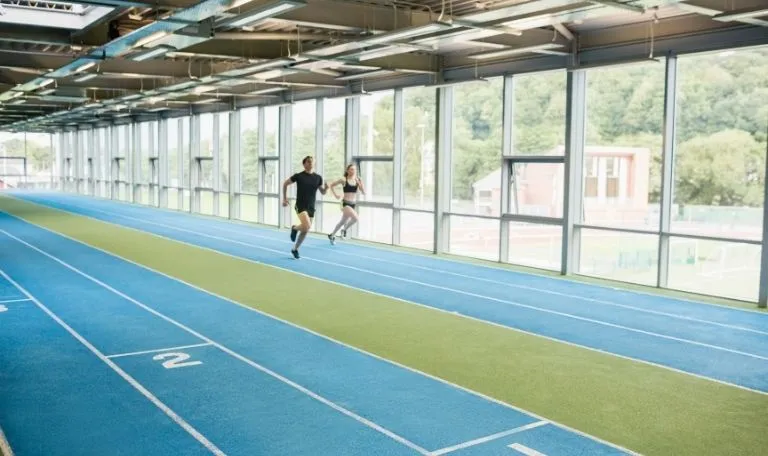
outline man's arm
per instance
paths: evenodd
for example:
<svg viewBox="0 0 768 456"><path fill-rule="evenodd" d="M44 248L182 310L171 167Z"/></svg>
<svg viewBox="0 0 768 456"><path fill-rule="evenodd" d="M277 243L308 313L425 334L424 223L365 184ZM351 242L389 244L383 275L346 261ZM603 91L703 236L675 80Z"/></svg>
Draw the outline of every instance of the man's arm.
<svg viewBox="0 0 768 456"><path fill-rule="evenodd" d="M323 182L322 176L320 179L320 183L319 190L323 196L324 195L326 194L329 187L327 183L328 182Z"/></svg>
<svg viewBox="0 0 768 456"><path fill-rule="evenodd" d="M287 193L288 188L294 181L293 176L291 176L284 181L282 188L283 201L283 205L286 206L289 204Z"/></svg>

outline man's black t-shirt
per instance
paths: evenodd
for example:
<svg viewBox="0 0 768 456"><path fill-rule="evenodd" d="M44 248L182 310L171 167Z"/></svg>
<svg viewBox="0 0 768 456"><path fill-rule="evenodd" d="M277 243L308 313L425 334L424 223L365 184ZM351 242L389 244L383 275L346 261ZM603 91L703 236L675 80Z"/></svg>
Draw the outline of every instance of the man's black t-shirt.
<svg viewBox="0 0 768 456"><path fill-rule="evenodd" d="M296 202L297 208L306 209L314 209L316 198L316 193L323 183L322 177L318 174L314 173L311 174L304 171L291 175L291 181L297 183Z"/></svg>

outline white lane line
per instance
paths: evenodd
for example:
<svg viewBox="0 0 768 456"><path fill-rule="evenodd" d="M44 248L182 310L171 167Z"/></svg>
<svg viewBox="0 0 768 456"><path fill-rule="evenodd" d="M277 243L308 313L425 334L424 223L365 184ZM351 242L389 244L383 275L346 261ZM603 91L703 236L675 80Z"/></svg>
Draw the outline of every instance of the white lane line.
<svg viewBox="0 0 768 456"><path fill-rule="evenodd" d="M518 433L533 429L548 424L548 421L539 421L509 430L472 440L448 447L433 451L430 456L439 456L485 443Z"/></svg>
<svg viewBox="0 0 768 456"><path fill-rule="evenodd" d="M547 419L534 413L516 406L433 375L346 343L297 324L210 291L127 258L42 226L20 219L24 222L35 226L42 230L118 259L182 284L198 291L238 306L249 311L279 322L384 362L468 393L490 402L532 417L573 433L601 443L632 455L638 454L630 450L555 421ZM138 230L134 228L117 225L112 223L93 219L101 222L186 245L190 247L202 249L233 258L264 266L253 260L239 258L229 254L175 240L151 233ZM387 297L395 300L445 313L445 311L420 304L382 295L364 290L357 290L375 295ZM297 273L297 274L325 282L334 283L329 281ZM518 331L514 329L491 323L493 325L508 330ZM677 373L695 376L681 371ZM466 317L471 320L480 321L471 317ZM351 289L348 285L338 284ZM533 336L537 335L519 331ZM274 268L292 272L282 268ZM549 338L544 337L549 340L560 342ZM702 377L707 380L719 381ZM81 216L85 218L93 218L88 216ZM14 218L18 217L8 214Z"/></svg>
<svg viewBox="0 0 768 456"><path fill-rule="evenodd" d="M499 285L506 287L532 291L604 305L617 307L657 315L737 330L764 335L768 335L768 331L764 331L737 325L723 323L672 313L660 311L599 299L519 284L509 283L491 279L449 271L442 269L403 262L383 259L354 253L344 250L343 255L369 260L374 264L378 262L422 270ZM268 240L274 242L282 242L274 236L266 236L238 230L233 230L217 226L217 231L245 237ZM322 250L319 244L307 244L306 247ZM359 249L360 246L353 246ZM549 278L553 280L559 279Z"/></svg>
<svg viewBox="0 0 768 456"><path fill-rule="evenodd" d="M53 255L11 234L4 230L0 229L5 235L55 261L70 270L93 282L187 332L214 346L233 357L288 385L323 404L388 437L424 455L430 454L427 450L397 434L319 395L291 380L237 353L232 350L150 307L88 274L67 263ZM104 359L112 363L105 357Z"/></svg>
<svg viewBox="0 0 768 456"><path fill-rule="evenodd" d="M4 456L14 456L13 451L1 427L0 428L0 453Z"/></svg>
<svg viewBox="0 0 768 456"><path fill-rule="evenodd" d="M651 361L632 357L569 341L552 337L464 314L457 313L433 306L365 289L355 287L348 284L310 275L286 268L233 254L202 245L195 244L168 236L102 219L90 215L80 214L71 210L52 207L41 203L25 201L30 204L84 218L155 237L191 247L230 257L234 259L280 270L311 279L335 285L376 296L392 299L406 304L413 305L503 329L570 346L591 351L605 355L664 369L672 372L763 395L768 395L768 391L760 390L669 366ZM110 215L118 215L122 217L138 221L143 220L118 214L92 209L96 212L100 212ZM66 236L60 233L41 227L43 229L60 236ZM283 250L263 249L284 254ZM31 223L12 214L7 214L26 222ZM81 241L70 238L75 241L96 248ZM585 434L581 434L597 440L599 439ZM602 442L609 445L616 446L608 442ZM569 428L573 432L580 432ZM567 428L564 424L559 426Z"/></svg>
<svg viewBox="0 0 768 456"><path fill-rule="evenodd" d="M21 302L29 302L32 300L25 298L23 299L14 299L4 300L0 300L0 304L16 303Z"/></svg>
<svg viewBox="0 0 768 456"><path fill-rule="evenodd" d="M122 201L99 198L77 196L71 199L79 199L77 203L68 201L76 207L107 213L88 206L77 206L84 200L103 202L111 206L123 206L127 209L142 210L150 209L176 217L181 216L219 224L230 223L244 227L279 233L286 233L278 228L247 221L231 219L226 221L202 214L171 209L155 207L150 208L139 204ZM669 301L676 301L716 308L731 311L768 316L765 311L696 300L680 296L667 296L648 291L624 288L598 283L590 283L565 276L561 276L556 279L580 286L625 293L636 294ZM531 271L517 271L490 264L480 263L470 263L465 260L431 254L429 256L417 251L413 255L440 263L442 262L464 266L470 265L478 268L539 278L552 279L551 276ZM347 242L356 247L400 255L409 255L389 248L375 245L362 240L351 240ZM11 198L38 205L55 210L50 204L65 204L56 199L62 195L53 195L49 194L43 194L54 200L46 200L45 196L37 196L39 200L47 201L48 204L27 199L23 197L9 196ZM323 233L313 232L308 235L319 241L328 240ZM316 247L308 243L307 247ZM87 215L75 214L87 217Z"/></svg>
<svg viewBox="0 0 768 456"><path fill-rule="evenodd" d="M502 299L419 281L377 272L362 268L346 265L340 262L333 262L302 256L306 260L320 263L335 267L342 268L412 284L496 302L508 305L560 316L599 325L673 341L694 345L747 357L768 361L768 357L697 341L653 332L576 315L525 304L514 301ZM119 214L112 214L122 217L183 232L239 245L276 253L285 254L285 252L260 246L255 244L218 236L165 224L136 219L132 217Z"/></svg>
<svg viewBox="0 0 768 456"><path fill-rule="evenodd" d="M149 350L133 352L116 354L105 356L111 359L115 358L132 356L139 355L162 352L174 350L178 350L192 348L207 346L211 345L210 343L206 342L197 344L164 348L158 349Z"/></svg>
<svg viewBox="0 0 768 456"><path fill-rule="evenodd" d="M175 412L161 401L131 376L124 371L107 357L88 341L63 321L49 309L9 276L4 270L0 269L0 274L18 289L75 338L101 360L162 411L194 438L212 453L218 456L223 456L226 454L217 447ZM0 230L5 234L11 236L3 230Z"/></svg>
<svg viewBox="0 0 768 456"><path fill-rule="evenodd" d="M508 448L515 450L520 453L526 456L548 456L545 454L518 443L513 443L515 444L508 445Z"/></svg>

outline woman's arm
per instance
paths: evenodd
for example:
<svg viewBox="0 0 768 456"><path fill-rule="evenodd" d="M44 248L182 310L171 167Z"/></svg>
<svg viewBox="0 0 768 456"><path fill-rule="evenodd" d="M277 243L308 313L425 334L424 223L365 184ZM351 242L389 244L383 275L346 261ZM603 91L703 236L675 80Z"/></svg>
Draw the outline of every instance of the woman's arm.
<svg viewBox="0 0 768 456"><path fill-rule="evenodd" d="M335 189L336 186L341 185L342 185L344 180L340 179L333 182L329 185L329 188L332 193L337 200L341 197L336 193Z"/></svg>
<svg viewBox="0 0 768 456"><path fill-rule="evenodd" d="M358 184L360 188L361 193L364 195L366 194L364 186L362 180L359 178L357 178Z"/></svg>

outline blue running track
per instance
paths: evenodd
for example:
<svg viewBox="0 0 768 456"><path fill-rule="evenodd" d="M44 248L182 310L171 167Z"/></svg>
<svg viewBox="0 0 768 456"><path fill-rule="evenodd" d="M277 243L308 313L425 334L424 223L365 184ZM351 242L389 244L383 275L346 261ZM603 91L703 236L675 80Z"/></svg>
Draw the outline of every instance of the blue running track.
<svg viewBox="0 0 768 456"><path fill-rule="evenodd" d="M192 455L203 454L254 455L398 455L439 454L512 456L534 451L550 456L579 454L610 455L628 452L540 418L333 341L5 214L0 212L0 367L0 426L15 455Z"/></svg>
<svg viewBox="0 0 768 456"><path fill-rule="evenodd" d="M190 286L0 213L0 267L14 283L0 278L0 297L7 301L0 341L0 361L15 368L0 384L0 424L17 454L70 454L64 449L90 442L83 454L104 454L105 448L119 448L127 454L193 454L219 451L228 454L438 454L515 456L529 448L549 456L577 454L625 454L622 450L525 413L337 343L211 295ZM326 240L307 238L299 262L290 257L287 232L199 216L65 194L16 193L17 198L136 229L336 283L405 300L624 357L768 394L768 314L655 296L348 243L330 246ZM47 313L46 308L94 348L90 350ZM67 424L55 436L46 431L46 421ZM30 380L46 376L43 386ZM97 353L116 363L111 368ZM44 334L44 341L31 334Z"/></svg>

